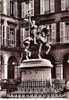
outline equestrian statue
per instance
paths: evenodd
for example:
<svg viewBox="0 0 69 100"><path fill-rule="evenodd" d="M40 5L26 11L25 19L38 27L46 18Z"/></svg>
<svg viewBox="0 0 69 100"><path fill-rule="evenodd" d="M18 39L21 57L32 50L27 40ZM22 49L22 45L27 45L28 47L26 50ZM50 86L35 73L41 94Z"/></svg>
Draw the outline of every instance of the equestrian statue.
<svg viewBox="0 0 69 100"><path fill-rule="evenodd" d="M39 29L39 26L38 26L35 24L35 21L33 21L30 28L30 36L25 39L23 42L25 48L25 53L26 53L26 59L29 59L31 55L32 51L30 51L31 43L32 45L35 45L35 46L38 45L39 49L38 49L38 58L41 59L42 57L41 57L42 48L43 46L47 47L47 50L45 52L47 56L50 51L51 47L50 44L48 43L48 36L49 36L49 33L47 27L42 28L41 30ZM40 31L39 31L40 30Z"/></svg>

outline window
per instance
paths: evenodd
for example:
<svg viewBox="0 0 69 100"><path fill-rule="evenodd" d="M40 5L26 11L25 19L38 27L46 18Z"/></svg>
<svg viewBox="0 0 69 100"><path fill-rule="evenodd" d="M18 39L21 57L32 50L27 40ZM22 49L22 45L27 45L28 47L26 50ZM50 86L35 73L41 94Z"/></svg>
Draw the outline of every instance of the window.
<svg viewBox="0 0 69 100"><path fill-rule="evenodd" d="M51 26L51 32L50 39L52 40L49 40L53 43L57 42L56 41L56 23L52 23Z"/></svg>
<svg viewBox="0 0 69 100"><path fill-rule="evenodd" d="M61 0L61 8L62 12L64 10L69 10L69 0Z"/></svg>
<svg viewBox="0 0 69 100"><path fill-rule="evenodd" d="M23 19L26 15L30 14L32 17L34 14L34 0L29 1L31 2L22 2L21 7L21 11L22 9L21 14L21 15Z"/></svg>
<svg viewBox="0 0 69 100"><path fill-rule="evenodd" d="M52 24L47 25L48 33L49 33L48 40L49 43L54 43L52 44L56 43L56 23L52 23Z"/></svg>
<svg viewBox="0 0 69 100"><path fill-rule="evenodd" d="M54 0L40 0L40 14L53 13L55 10L55 4Z"/></svg>
<svg viewBox="0 0 69 100"><path fill-rule="evenodd" d="M23 46L23 42L28 36L29 38L29 30L24 29L26 28L21 28L20 32L21 31L20 33L22 34L20 34L21 46Z"/></svg>
<svg viewBox="0 0 69 100"><path fill-rule="evenodd" d="M69 0L66 0L66 9L69 10Z"/></svg>
<svg viewBox="0 0 69 100"><path fill-rule="evenodd" d="M16 44L15 37L15 28L13 27L7 27L7 42L8 46L13 47L15 47L15 42Z"/></svg>
<svg viewBox="0 0 69 100"><path fill-rule="evenodd" d="M69 43L69 22L60 22L60 42L63 43Z"/></svg>
<svg viewBox="0 0 69 100"><path fill-rule="evenodd" d="M8 16L12 16L17 17L18 11L17 7L18 3L15 1L11 0L7 0L7 6L8 4L7 9L7 14Z"/></svg>

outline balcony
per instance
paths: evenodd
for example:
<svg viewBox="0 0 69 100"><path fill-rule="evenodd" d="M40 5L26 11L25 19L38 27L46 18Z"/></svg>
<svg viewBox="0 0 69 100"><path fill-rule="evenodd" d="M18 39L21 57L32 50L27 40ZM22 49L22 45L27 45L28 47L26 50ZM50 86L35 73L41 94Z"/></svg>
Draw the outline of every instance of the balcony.
<svg viewBox="0 0 69 100"><path fill-rule="evenodd" d="M17 51L15 50L20 51L20 47L18 45L17 47L17 42L12 40L3 39L3 40L0 45L0 49L3 50Z"/></svg>

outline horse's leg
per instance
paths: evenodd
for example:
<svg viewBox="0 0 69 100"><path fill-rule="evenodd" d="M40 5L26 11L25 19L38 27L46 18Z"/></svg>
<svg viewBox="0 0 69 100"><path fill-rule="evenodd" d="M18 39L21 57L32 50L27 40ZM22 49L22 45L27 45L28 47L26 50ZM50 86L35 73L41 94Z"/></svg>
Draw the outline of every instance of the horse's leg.
<svg viewBox="0 0 69 100"><path fill-rule="evenodd" d="M29 55L28 53L28 49L25 49L26 55L26 59L30 59L29 58L28 54Z"/></svg>
<svg viewBox="0 0 69 100"><path fill-rule="evenodd" d="M51 46L47 43L46 42L46 47L48 47L48 51L47 49L46 54L48 54L50 52Z"/></svg>
<svg viewBox="0 0 69 100"><path fill-rule="evenodd" d="M28 49L29 58L31 55L31 53Z"/></svg>
<svg viewBox="0 0 69 100"><path fill-rule="evenodd" d="M42 47L42 43L40 43L39 50L38 57L41 58L41 53Z"/></svg>

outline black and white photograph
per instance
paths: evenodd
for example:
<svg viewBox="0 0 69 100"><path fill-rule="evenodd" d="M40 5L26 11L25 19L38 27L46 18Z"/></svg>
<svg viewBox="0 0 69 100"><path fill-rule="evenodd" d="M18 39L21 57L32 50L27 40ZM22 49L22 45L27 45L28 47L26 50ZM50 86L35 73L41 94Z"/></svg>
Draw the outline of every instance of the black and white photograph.
<svg viewBox="0 0 69 100"><path fill-rule="evenodd" d="M25 99L31 98L29 99L35 98L35 100L38 98L43 98L47 99L48 98L50 99L55 98L55 99L59 98L68 99L69 97L69 0L0 0L0 98L4 98L13 99L13 98L18 99L22 99L27 98Z"/></svg>

